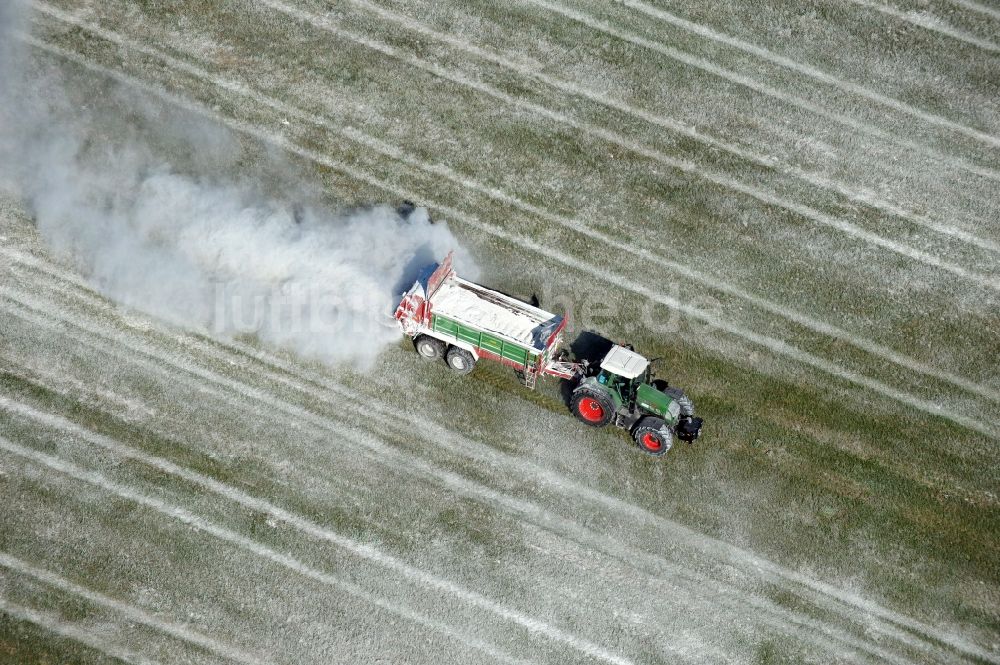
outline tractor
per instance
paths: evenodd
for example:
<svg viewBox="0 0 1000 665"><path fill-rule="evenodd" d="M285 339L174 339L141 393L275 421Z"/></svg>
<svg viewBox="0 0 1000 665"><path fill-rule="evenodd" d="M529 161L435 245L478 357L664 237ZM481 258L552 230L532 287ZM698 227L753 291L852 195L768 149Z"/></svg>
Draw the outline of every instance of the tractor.
<svg viewBox="0 0 1000 665"><path fill-rule="evenodd" d="M629 431L641 451L654 456L664 455L672 446L674 437L692 444L700 434L702 419L694 416L694 405L681 389L670 387L664 379L655 379L652 367L655 361L649 361L628 346L614 345L595 369L586 365L585 373L571 393L570 406L574 415L585 424L592 427L604 427L612 424Z"/></svg>
<svg viewBox="0 0 1000 665"><path fill-rule="evenodd" d="M442 262L427 266L403 295L394 315L404 334L412 338L418 354L429 360L443 359L457 374L470 374L480 360L487 359L512 367L528 388L534 389L539 376L559 377L571 391L569 403L573 414L588 426L603 427L611 424L629 430L641 450L655 457L667 453L675 438L691 443L699 437L703 419L695 417L693 404L682 390L669 387L666 381L653 378L653 364L630 347L618 345L594 333L584 332L574 343L584 360L570 361L570 351L561 347L568 319L502 293L458 277L452 266L453 256L450 252ZM598 365L592 363L604 349L611 347Z"/></svg>

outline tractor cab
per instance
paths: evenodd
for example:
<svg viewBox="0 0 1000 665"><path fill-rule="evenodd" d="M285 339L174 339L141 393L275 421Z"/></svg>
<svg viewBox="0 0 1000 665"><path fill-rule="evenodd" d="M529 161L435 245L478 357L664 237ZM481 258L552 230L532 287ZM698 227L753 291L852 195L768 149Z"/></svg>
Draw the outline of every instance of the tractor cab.
<svg viewBox="0 0 1000 665"><path fill-rule="evenodd" d="M600 370L596 377L598 383L617 393L622 403L628 403L633 401L638 388L643 382L644 378L648 372L649 363L647 359L635 352L623 346L615 345L607 354L599 365Z"/></svg>

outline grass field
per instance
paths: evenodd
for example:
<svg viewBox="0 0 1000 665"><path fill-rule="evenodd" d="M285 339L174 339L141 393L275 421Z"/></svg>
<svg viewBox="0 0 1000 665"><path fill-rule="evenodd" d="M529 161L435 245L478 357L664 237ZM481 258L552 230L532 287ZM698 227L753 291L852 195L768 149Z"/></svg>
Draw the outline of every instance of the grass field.
<svg viewBox="0 0 1000 665"><path fill-rule="evenodd" d="M0 663L49 663L996 663L1000 653L1000 8L971 0L777 0L719 5L688 0L364 0L148 1L44 0L20 36L40 81L59 76L70 107L91 118L98 145L140 137L175 170L243 181L278 199L302 196L331 207L409 198L429 206L478 260L483 283L572 314L575 332L594 329L664 360L665 374L692 396L707 424L702 439L657 460L641 455L622 432L588 430L570 417L553 382L530 394L505 369L482 365L468 378L422 362L406 342L386 350L368 373L325 365L250 339L223 339L164 323L105 298L42 240L29 209L14 191L0 193L0 579Z"/></svg>

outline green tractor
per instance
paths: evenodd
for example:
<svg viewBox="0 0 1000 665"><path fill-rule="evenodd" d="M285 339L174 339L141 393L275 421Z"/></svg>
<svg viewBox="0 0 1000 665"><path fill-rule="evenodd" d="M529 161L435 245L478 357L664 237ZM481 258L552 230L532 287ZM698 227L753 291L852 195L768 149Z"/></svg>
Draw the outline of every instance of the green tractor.
<svg viewBox="0 0 1000 665"><path fill-rule="evenodd" d="M630 431L633 438L642 451L655 456L663 455L672 447L674 436L683 441L694 442L700 434L702 419L694 416L693 402L679 389L669 387L666 381L654 378L650 361L627 347L614 345L593 373L589 369L571 393L570 406L575 416L587 426L603 427L611 424Z"/></svg>

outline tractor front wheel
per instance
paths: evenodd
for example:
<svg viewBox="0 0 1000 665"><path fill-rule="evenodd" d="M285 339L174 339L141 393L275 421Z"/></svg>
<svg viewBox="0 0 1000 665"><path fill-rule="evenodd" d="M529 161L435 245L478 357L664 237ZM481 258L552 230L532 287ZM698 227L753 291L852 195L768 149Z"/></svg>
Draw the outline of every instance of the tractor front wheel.
<svg viewBox="0 0 1000 665"><path fill-rule="evenodd" d="M476 361L473 355L468 350L453 346L448 349L446 356L446 361L450 368L457 373L465 375L469 373L475 368Z"/></svg>
<svg viewBox="0 0 1000 665"><path fill-rule="evenodd" d="M663 456L672 446L672 435L665 427L664 420L657 418L644 418L633 431L633 437L640 450L652 456Z"/></svg>
<svg viewBox="0 0 1000 665"><path fill-rule="evenodd" d="M613 399L605 392L584 387L574 391L571 400L571 409L575 416L586 425L593 427L603 427L609 424L613 418L615 409Z"/></svg>
<svg viewBox="0 0 1000 665"><path fill-rule="evenodd" d="M436 360L442 358L445 354L447 346L445 342L436 338L425 335L421 335L416 339L415 344L416 349L419 355L425 359L430 360Z"/></svg>

